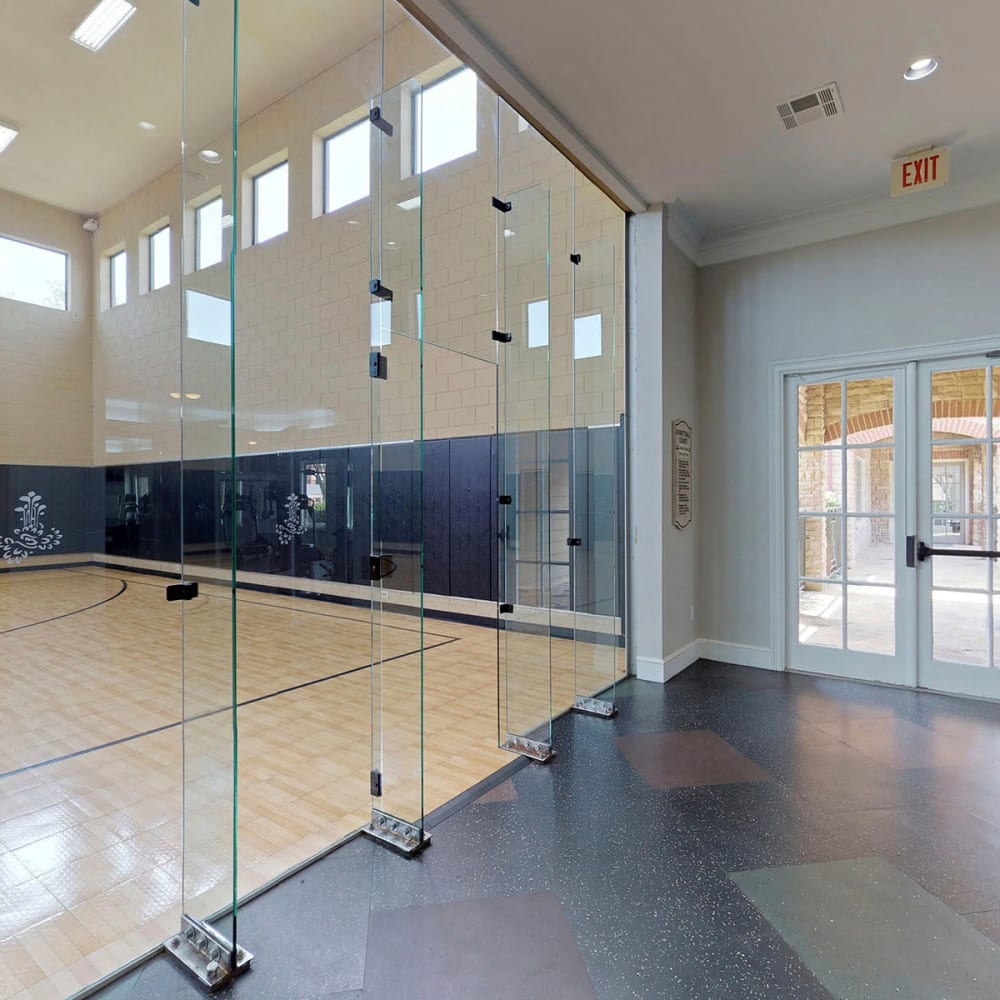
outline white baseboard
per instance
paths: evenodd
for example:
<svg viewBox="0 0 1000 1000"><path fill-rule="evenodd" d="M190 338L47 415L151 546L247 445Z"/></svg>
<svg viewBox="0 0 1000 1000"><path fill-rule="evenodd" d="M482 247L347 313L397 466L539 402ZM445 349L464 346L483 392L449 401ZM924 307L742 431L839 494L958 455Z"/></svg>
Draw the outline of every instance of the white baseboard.
<svg viewBox="0 0 1000 1000"><path fill-rule="evenodd" d="M776 669L770 648L706 639L699 640L701 658L750 667L772 670Z"/></svg>
<svg viewBox="0 0 1000 1000"><path fill-rule="evenodd" d="M692 664L700 657L700 640L694 640L675 652L662 659L640 656L636 658L636 675L639 679L662 683L666 682Z"/></svg>

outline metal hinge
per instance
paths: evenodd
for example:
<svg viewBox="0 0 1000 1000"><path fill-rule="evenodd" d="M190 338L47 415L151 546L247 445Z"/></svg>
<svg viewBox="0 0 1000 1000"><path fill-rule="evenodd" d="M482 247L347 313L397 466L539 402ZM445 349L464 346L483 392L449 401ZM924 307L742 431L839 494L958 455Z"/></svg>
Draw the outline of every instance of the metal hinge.
<svg viewBox="0 0 1000 1000"><path fill-rule="evenodd" d="M499 614L509 614L513 613L514 609L514 605L511 603L501 603L498 607Z"/></svg>
<svg viewBox="0 0 1000 1000"><path fill-rule="evenodd" d="M370 108L369 115L369 120L372 125L389 137L392 137L394 129L392 124L382 116L381 108L378 106Z"/></svg>
<svg viewBox="0 0 1000 1000"><path fill-rule="evenodd" d="M569 255L571 262L575 265L579 265L582 260L582 256L579 252L574 252Z"/></svg>
<svg viewBox="0 0 1000 1000"><path fill-rule="evenodd" d="M198 583L194 581L168 585L166 588L166 599L169 602L182 601L188 601L192 600L198 596Z"/></svg>
<svg viewBox="0 0 1000 1000"><path fill-rule="evenodd" d="M372 797L382 797L382 774L378 769L370 771L370 792Z"/></svg>
<svg viewBox="0 0 1000 1000"><path fill-rule="evenodd" d="M568 537L566 541L568 546L573 547L582 545L582 539L578 537Z"/></svg>
<svg viewBox="0 0 1000 1000"><path fill-rule="evenodd" d="M393 294L392 290L383 285L379 278L369 280L369 291L371 295L385 301L393 301Z"/></svg>
<svg viewBox="0 0 1000 1000"><path fill-rule="evenodd" d="M388 374L388 360L386 356L377 351L371 351L369 357L369 377L383 380L387 380Z"/></svg>
<svg viewBox="0 0 1000 1000"><path fill-rule="evenodd" d="M397 568L395 563L389 556L369 556L369 579L373 582L378 581L392 574Z"/></svg>
<svg viewBox="0 0 1000 1000"><path fill-rule="evenodd" d="M504 201L494 195L492 198L492 206L500 212L507 213L512 210L512 203L509 201Z"/></svg>
<svg viewBox="0 0 1000 1000"><path fill-rule="evenodd" d="M512 504L512 496L504 494L498 496L497 501L499 505L508 505Z"/></svg>
<svg viewBox="0 0 1000 1000"><path fill-rule="evenodd" d="M509 332L493 330L491 335L493 340L502 343L510 343L512 340L512 333Z"/></svg>

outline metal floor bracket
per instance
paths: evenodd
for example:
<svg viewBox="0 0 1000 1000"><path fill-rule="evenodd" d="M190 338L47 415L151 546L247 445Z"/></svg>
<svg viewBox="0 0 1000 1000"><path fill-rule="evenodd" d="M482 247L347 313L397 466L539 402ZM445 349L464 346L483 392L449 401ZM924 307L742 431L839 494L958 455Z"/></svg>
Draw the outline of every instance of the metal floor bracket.
<svg viewBox="0 0 1000 1000"><path fill-rule="evenodd" d="M167 940L164 946L206 986L214 991L227 984L250 967L254 955L228 941L220 932L205 922L186 914L181 917L181 932Z"/></svg>
<svg viewBox="0 0 1000 1000"><path fill-rule="evenodd" d="M606 718L613 717L617 711L613 703L600 699L590 697L576 696L572 707L573 711L585 714Z"/></svg>
<svg viewBox="0 0 1000 1000"><path fill-rule="evenodd" d="M554 752L550 744L537 741L528 738L507 733L502 749L527 757L540 763L548 763L554 756Z"/></svg>
<svg viewBox="0 0 1000 1000"><path fill-rule="evenodd" d="M413 856L430 845L430 837L422 828L376 809L372 809L372 818L364 831L368 836L406 856Z"/></svg>

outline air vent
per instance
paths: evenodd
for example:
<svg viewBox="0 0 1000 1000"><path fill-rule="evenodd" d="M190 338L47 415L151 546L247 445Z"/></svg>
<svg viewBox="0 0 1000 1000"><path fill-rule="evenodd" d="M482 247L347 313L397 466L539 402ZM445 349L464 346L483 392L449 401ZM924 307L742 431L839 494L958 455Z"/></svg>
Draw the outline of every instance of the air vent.
<svg viewBox="0 0 1000 1000"><path fill-rule="evenodd" d="M777 111L786 129L791 130L811 122L836 116L843 113L843 106L836 83L830 83L816 90L777 105Z"/></svg>

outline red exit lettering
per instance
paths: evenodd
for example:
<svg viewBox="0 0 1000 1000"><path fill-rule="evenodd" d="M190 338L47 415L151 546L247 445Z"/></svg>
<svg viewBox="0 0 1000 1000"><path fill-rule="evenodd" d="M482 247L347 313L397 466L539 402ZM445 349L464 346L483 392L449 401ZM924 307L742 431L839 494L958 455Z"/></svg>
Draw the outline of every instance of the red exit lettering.
<svg viewBox="0 0 1000 1000"><path fill-rule="evenodd" d="M940 159L940 154L921 157L911 161L904 162L902 166L902 188L911 188L936 181L938 176L938 163Z"/></svg>

